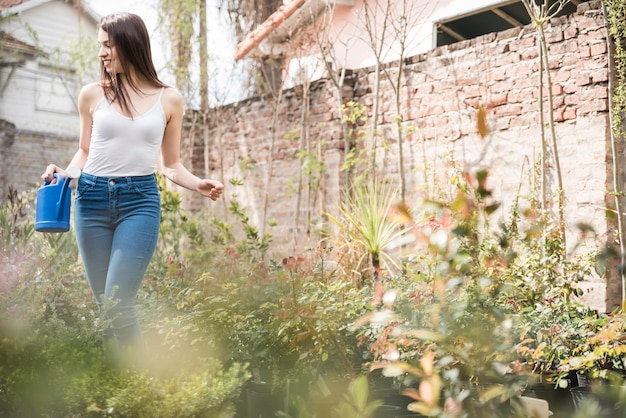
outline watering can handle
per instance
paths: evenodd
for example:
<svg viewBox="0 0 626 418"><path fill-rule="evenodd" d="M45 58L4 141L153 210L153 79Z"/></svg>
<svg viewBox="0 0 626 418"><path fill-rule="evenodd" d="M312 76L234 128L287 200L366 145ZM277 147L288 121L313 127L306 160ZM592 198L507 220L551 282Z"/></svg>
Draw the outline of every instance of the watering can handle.
<svg viewBox="0 0 626 418"><path fill-rule="evenodd" d="M65 179L58 173L54 173L53 175L56 180L57 178L57 184L59 181L63 181ZM44 185L47 186L53 183L50 181L44 181Z"/></svg>
<svg viewBox="0 0 626 418"><path fill-rule="evenodd" d="M54 178L58 180L63 180L68 181L74 178L78 178L80 176L81 172L81 171L78 167L70 165L66 170L68 176L64 179L59 173L53 173ZM45 181L43 185L48 185L52 183L49 181Z"/></svg>

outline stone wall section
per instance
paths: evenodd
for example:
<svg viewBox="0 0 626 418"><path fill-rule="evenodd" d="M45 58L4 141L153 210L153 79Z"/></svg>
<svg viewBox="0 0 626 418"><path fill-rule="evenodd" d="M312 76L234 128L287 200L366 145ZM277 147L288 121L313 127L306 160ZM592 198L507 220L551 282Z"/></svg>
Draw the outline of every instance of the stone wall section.
<svg viewBox="0 0 626 418"><path fill-rule="evenodd" d="M0 200L5 201L9 185L20 192L34 191L41 186L40 177L48 163L54 163L63 167L68 165L78 146L78 137L71 137L43 134L39 132L15 130L14 125L10 134L6 131L0 134L6 136L3 146L2 158L4 170L0 177L3 181L3 193ZM0 129L5 129L13 125L4 121L0 121Z"/></svg>

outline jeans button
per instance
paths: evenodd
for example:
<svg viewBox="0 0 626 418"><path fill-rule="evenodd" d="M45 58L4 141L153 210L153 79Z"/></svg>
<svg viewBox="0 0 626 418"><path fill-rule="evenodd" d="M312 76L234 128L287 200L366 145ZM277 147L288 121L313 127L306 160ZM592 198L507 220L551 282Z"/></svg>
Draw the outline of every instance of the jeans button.
<svg viewBox="0 0 626 418"><path fill-rule="evenodd" d="M114 186L115 185L115 181L114 180L110 180L109 183L110 186Z"/></svg>

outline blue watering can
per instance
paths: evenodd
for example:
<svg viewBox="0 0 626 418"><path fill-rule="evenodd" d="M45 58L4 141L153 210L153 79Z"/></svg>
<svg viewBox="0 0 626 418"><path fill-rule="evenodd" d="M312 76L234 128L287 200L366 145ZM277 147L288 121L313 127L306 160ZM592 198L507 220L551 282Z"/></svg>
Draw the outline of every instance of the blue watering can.
<svg viewBox="0 0 626 418"><path fill-rule="evenodd" d="M69 176L65 179L60 175L55 172L54 176L58 181L55 183L46 182L42 187L38 189L36 207L36 217L35 230L39 232L65 232L69 230L70 226L71 190L69 186L71 179Z"/></svg>

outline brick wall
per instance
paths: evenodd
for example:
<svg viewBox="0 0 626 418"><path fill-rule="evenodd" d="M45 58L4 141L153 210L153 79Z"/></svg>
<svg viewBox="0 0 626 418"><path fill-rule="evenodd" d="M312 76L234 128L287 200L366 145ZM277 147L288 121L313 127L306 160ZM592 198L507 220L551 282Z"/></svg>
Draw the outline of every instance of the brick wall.
<svg viewBox="0 0 626 418"><path fill-rule="evenodd" d="M400 112L405 130L403 145L408 204L415 206L448 177L450 155L454 154L455 166L472 169L489 167L489 184L506 208L518 194L528 196L532 168L541 150L539 110L538 42L533 27L525 27L445 46L407 60L403 71ZM266 230L273 233L275 246L283 255L316 243L315 226L320 224L324 211L334 211L344 182L340 169L344 154L343 133L338 110L338 96L332 82L321 80L312 85L307 95L300 87L285 91L281 98L259 97L216 109L209 119L206 132L199 128L185 139L192 148L194 172L222 179L228 188L223 202L207 205L209 211L228 218L227 202L234 197L245 205L253 223L276 221L276 226ZM575 224L580 221L591 223L603 240L610 241L614 227L605 217L605 208L614 204L606 191L612 189L613 176L608 101L609 77L605 22L598 5L592 2L581 5L575 15L553 20L547 28L558 149L567 204L566 217L571 245L577 238ZM376 147L378 176L398 181L398 148L394 128L394 95L390 82L382 78L379 136L362 146ZM343 99L354 99L371 109L374 102L374 70L369 68L350 74ZM587 302L600 310L619 301L620 281L611 279L607 288L600 278L590 278L586 286L594 290L586 296ZM309 148L324 164L323 178L308 191L301 161L296 154ZM476 133L476 113L480 105L486 106L491 133L485 140ZM185 204L196 209L205 203L189 195ZM243 186L235 187L228 184L232 178L243 179ZM397 63L387 69L397 73ZM553 173L551 188L554 193L555 178ZM618 157L621 162L623 151L620 146ZM308 229L307 218L314 227Z"/></svg>
<svg viewBox="0 0 626 418"><path fill-rule="evenodd" d="M6 149L13 144L15 140L16 132L15 125L11 123L4 120L0 120L0 143L1 149ZM0 184L7 184L7 170L3 170L0 173ZM7 160L5 153L0 153L0 165L6 168Z"/></svg>
<svg viewBox="0 0 626 418"><path fill-rule="evenodd" d="M40 177L48 163L54 163L64 167L69 163L78 146L78 139L74 137L68 137L25 131L16 131L12 141L5 146L1 156L4 161L4 183L3 191L6 191L9 185L21 192L34 190L41 185ZM6 198L3 193L2 202Z"/></svg>

